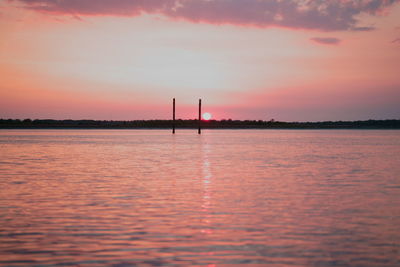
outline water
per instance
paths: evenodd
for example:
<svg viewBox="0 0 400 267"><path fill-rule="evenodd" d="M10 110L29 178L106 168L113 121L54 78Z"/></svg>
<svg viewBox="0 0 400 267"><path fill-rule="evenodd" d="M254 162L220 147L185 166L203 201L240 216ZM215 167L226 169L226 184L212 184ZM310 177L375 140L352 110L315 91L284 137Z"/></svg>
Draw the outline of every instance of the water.
<svg viewBox="0 0 400 267"><path fill-rule="evenodd" d="M0 265L47 266L61 265L118 266L187 266L191 265L224 266L243 264L255 266L400 266L400 131L350 130L207 130L199 137L194 130L178 130L176 136L165 130L0 130Z"/></svg>

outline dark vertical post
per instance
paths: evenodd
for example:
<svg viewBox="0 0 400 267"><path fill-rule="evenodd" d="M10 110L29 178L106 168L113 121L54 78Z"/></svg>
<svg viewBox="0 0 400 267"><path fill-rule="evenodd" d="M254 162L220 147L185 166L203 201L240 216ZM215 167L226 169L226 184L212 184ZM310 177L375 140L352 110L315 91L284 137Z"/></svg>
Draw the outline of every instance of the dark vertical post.
<svg viewBox="0 0 400 267"><path fill-rule="evenodd" d="M175 134L175 98L173 98L173 118L172 129L172 133Z"/></svg>
<svg viewBox="0 0 400 267"><path fill-rule="evenodd" d="M199 99L199 108L198 123L198 134L201 134L201 99Z"/></svg>

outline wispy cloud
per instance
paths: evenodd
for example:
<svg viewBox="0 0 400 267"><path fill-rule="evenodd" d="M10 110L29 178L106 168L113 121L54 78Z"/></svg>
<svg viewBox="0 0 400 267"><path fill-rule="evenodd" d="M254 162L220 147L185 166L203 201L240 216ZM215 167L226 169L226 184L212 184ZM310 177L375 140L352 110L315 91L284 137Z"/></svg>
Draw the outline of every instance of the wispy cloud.
<svg viewBox="0 0 400 267"><path fill-rule="evenodd" d="M314 37L309 39L319 44L328 45L338 45L341 41L340 39L332 37Z"/></svg>
<svg viewBox="0 0 400 267"><path fill-rule="evenodd" d="M361 14L366 13L372 15L377 15L400 0L369 0L365 1L357 0L335 1L319 0L217 0L7 0L11 2L21 2L27 8L46 13L61 14L69 14L83 16L109 15L116 16L137 16L143 13L156 14L162 14L168 17L202 23L244 25L260 27L283 27L299 29L311 29L325 31L348 30L364 31L373 29L372 27L361 25L357 18Z"/></svg>

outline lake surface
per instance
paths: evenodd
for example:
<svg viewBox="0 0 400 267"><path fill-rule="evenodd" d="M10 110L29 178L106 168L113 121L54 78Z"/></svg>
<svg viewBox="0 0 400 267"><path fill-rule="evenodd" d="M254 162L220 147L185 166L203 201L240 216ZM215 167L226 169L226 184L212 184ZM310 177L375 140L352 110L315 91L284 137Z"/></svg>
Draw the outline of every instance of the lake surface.
<svg viewBox="0 0 400 267"><path fill-rule="evenodd" d="M200 137L195 130L178 130L174 136L168 130L0 130L0 265L47 266L61 265L116 266L227 266L244 264L255 266L400 266L400 130L205 130Z"/></svg>

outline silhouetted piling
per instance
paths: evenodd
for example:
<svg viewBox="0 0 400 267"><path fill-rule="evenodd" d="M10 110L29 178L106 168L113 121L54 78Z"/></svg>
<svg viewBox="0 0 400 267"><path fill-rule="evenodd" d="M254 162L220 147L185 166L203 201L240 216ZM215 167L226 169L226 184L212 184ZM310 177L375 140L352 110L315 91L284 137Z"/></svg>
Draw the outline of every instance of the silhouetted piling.
<svg viewBox="0 0 400 267"><path fill-rule="evenodd" d="M173 116L172 129L172 133L175 134L175 98L173 98Z"/></svg>
<svg viewBox="0 0 400 267"><path fill-rule="evenodd" d="M199 99L199 107L198 122L198 134L201 134L201 99Z"/></svg>

